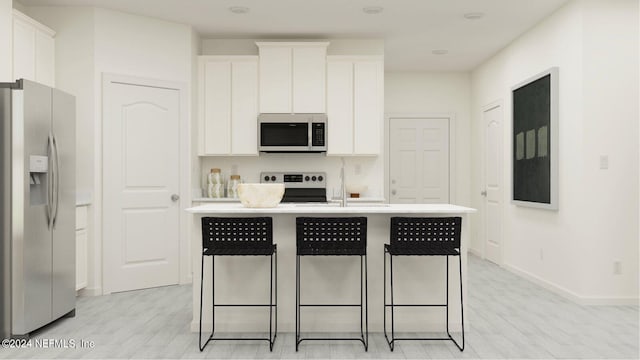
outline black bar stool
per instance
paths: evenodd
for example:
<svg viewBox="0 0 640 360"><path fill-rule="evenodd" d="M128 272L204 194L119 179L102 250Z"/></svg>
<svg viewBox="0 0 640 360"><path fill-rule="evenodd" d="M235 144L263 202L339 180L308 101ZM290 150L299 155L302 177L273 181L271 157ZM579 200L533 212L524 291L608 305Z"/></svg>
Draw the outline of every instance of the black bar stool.
<svg viewBox="0 0 640 360"><path fill-rule="evenodd" d="M367 283L366 239L367 231L367 217L337 218L327 218L297 217L296 222L296 352L300 343L305 340L349 340L362 341L366 352L368 348L368 316ZM360 304L301 304L300 293L300 262L301 256L360 256ZM361 338L301 338L300 326L301 322L301 307L360 307L360 322Z"/></svg>
<svg viewBox="0 0 640 360"><path fill-rule="evenodd" d="M211 340L265 340L269 342L271 352L277 336L277 247L273 242L272 217L234 218L202 217L202 243L203 247L201 273L199 344L200 352L204 349ZM269 304L215 304L215 281L214 262L215 256L270 256L270 295ZM269 307L269 338L215 338L215 307ZM202 314L203 292L204 256L211 256L212 260L212 331L207 341L202 346Z"/></svg>
<svg viewBox="0 0 640 360"><path fill-rule="evenodd" d="M383 323L385 337L391 350L394 350L395 341L402 340L451 340L457 346L460 351L464 351L464 323L462 285L462 270L460 249L461 217L425 218L402 217L391 217L390 244L384 244L384 300L385 304L384 309ZM394 304L393 295L393 256L446 256L446 304ZM438 338L395 338L394 307L446 307L446 329L448 337ZM457 256L459 260L461 314L462 332L462 346L450 335L449 327L449 256ZM391 304L387 304L386 291L386 254L389 254L391 291L390 296ZM386 315L388 306L391 308L391 339L387 336Z"/></svg>

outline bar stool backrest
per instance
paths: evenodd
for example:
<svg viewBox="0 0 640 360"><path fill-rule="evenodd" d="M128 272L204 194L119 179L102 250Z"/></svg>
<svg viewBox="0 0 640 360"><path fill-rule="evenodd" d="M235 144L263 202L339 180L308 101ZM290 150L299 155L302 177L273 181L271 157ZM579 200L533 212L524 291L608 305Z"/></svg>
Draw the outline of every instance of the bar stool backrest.
<svg viewBox="0 0 640 360"><path fill-rule="evenodd" d="M391 249L402 252L406 250L451 250L460 248L461 230L461 217L391 217L390 244Z"/></svg>
<svg viewBox="0 0 640 360"><path fill-rule="evenodd" d="M233 253L241 253L247 250L262 250L267 251L273 249L273 238L272 217L266 217L236 218L228 217L202 217L202 236L203 254L208 255L213 255L216 250L229 251Z"/></svg>
<svg viewBox="0 0 640 360"><path fill-rule="evenodd" d="M302 255L366 255L367 223L367 217L355 217L339 218L331 217L327 218L311 217L298 217L296 220L296 236L297 254Z"/></svg>

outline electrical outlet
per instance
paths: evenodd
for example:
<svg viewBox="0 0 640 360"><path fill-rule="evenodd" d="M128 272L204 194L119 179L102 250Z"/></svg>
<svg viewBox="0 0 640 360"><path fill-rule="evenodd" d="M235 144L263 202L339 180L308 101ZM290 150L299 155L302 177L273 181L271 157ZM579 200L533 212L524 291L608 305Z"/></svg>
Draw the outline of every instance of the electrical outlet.
<svg viewBox="0 0 640 360"><path fill-rule="evenodd" d="M622 273L622 262L619 260L617 260L613 262L613 271L614 275L621 275Z"/></svg>
<svg viewBox="0 0 640 360"><path fill-rule="evenodd" d="M541 261L544 260L544 253L542 247L539 252L539 257Z"/></svg>

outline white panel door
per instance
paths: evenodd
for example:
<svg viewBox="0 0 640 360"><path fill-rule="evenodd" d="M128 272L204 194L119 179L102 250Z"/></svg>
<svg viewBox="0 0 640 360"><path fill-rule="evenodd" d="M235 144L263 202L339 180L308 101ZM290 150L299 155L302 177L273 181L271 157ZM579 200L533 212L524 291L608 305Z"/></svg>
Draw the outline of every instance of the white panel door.
<svg viewBox="0 0 640 360"><path fill-rule="evenodd" d="M331 61L327 63L327 114L329 119L328 126L328 144L327 155L349 155L353 153L353 139L354 135L353 128L353 63L349 61Z"/></svg>
<svg viewBox="0 0 640 360"><path fill-rule="evenodd" d="M449 118L393 118L389 120L390 134L390 163L389 184L390 194L389 198L391 203L449 203Z"/></svg>
<svg viewBox="0 0 640 360"><path fill-rule="evenodd" d="M104 292L108 293L175 284L179 281L179 188L180 90L154 87L133 79L131 83L106 81L103 90L103 206Z"/></svg>
<svg viewBox="0 0 640 360"><path fill-rule="evenodd" d="M259 61L259 65L260 113L291 113L292 111L292 51L291 47L266 46L260 48Z"/></svg>
<svg viewBox="0 0 640 360"><path fill-rule="evenodd" d="M239 61L232 63L232 83L230 91L231 93L231 153L234 155L257 155L257 127L258 105L258 66L257 61L251 61L243 62Z"/></svg>
<svg viewBox="0 0 640 360"><path fill-rule="evenodd" d="M502 189L503 153L502 140L503 136L502 131L502 110L501 106L496 106L486 109L483 113L483 119L485 130L485 192L483 192L485 199L485 258L495 263L502 264L501 248L502 242Z"/></svg>
<svg viewBox="0 0 640 360"><path fill-rule="evenodd" d="M212 61L205 64L204 69L205 73L204 80L204 123L205 133L204 148L205 154L211 155L230 154L231 148L231 140L230 136L231 126L231 62L227 61Z"/></svg>
<svg viewBox="0 0 640 360"><path fill-rule="evenodd" d="M35 76L37 81L43 84L53 87L55 86L54 77L55 79L55 40L50 36L40 31L35 31Z"/></svg>
<svg viewBox="0 0 640 360"><path fill-rule="evenodd" d="M17 19L13 19L13 75L14 79L24 78L29 80L36 81L35 64L35 58L36 54L35 45L35 34L36 30L29 24L23 22Z"/></svg>
<svg viewBox="0 0 640 360"><path fill-rule="evenodd" d="M383 100L382 77L384 76L381 62L356 62L354 65L354 154L365 155L378 155L381 151L381 131L383 123Z"/></svg>
<svg viewBox="0 0 640 360"><path fill-rule="evenodd" d="M325 113L326 65L326 47L322 46L312 47L302 46L293 48L293 62L292 66L293 86L293 113Z"/></svg>

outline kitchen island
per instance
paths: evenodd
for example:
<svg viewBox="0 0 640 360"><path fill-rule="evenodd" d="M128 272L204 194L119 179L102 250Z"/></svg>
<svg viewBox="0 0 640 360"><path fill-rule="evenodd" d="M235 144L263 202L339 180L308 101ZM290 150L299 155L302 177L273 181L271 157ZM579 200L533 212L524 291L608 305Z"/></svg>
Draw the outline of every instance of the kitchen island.
<svg viewBox="0 0 640 360"><path fill-rule="evenodd" d="M363 216L368 218L367 244L368 276L369 332L381 332L383 328L383 244L389 242L390 218L394 216L437 217L462 216L461 249L463 272L463 287L466 308L467 249L469 242L469 216L475 209L449 204L350 204L346 207L329 204L281 204L274 208L247 208L239 204L226 204L212 203L186 209L193 215L192 257L193 271L193 318L191 329L197 332L199 323L200 284L202 243L201 218L209 216L222 217L269 216L273 218L273 239L278 248L278 332L293 332L295 321L295 270L296 248L295 218L299 216L338 217ZM301 263L301 291L302 303L358 303L360 298L360 261L355 257L304 257ZM216 257L215 266L216 281L215 288L216 304L243 303L269 303L269 257L237 257ZM445 257L416 257L394 258L394 302L399 303L445 303ZM359 311L355 308L306 308L302 310L302 332L359 332ZM216 332L268 332L269 317L266 308L217 308L215 316ZM395 310L396 331L443 331L445 319L444 308L426 308L404 307ZM450 328L455 331L460 329L458 269L457 258L449 262ZM205 256L204 275L203 331L211 329L211 258Z"/></svg>

